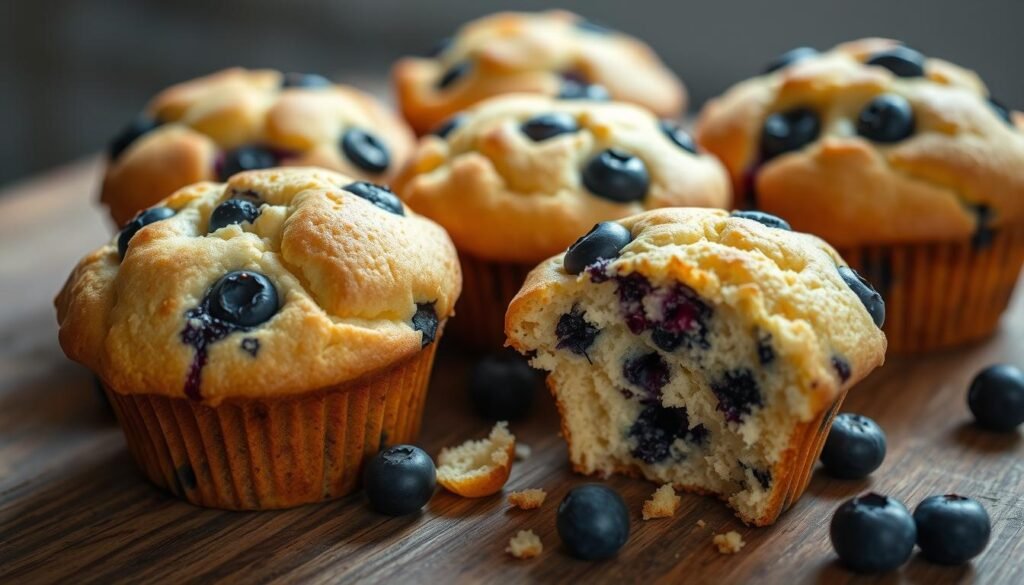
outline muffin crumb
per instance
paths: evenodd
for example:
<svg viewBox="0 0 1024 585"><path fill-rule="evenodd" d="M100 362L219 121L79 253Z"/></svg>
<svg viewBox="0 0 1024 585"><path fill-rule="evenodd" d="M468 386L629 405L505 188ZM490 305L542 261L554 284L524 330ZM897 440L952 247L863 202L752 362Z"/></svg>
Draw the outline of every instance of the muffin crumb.
<svg viewBox="0 0 1024 585"><path fill-rule="evenodd" d="M521 443L517 443L515 447L515 459L518 461L523 461L529 458L532 454L532 450L530 446L526 444Z"/></svg>
<svg viewBox="0 0 1024 585"><path fill-rule="evenodd" d="M528 559L538 556L543 550L543 546L541 541L537 535L531 530L520 530L515 536L510 539L509 544L505 551L517 559Z"/></svg>
<svg viewBox="0 0 1024 585"><path fill-rule="evenodd" d="M515 437L508 429L507 421L499 421L493 428L487 438L479 440L470 440L458 446L443 449L437 459L437 482L447 490L463 497L481 497L491 495L501 491L509 476L514 459Z"/></svg>
<svg viewBox="0 0 1024 585"><path fill-rule="evenodd" d="M734 554L740 551L744 547L745 543L740 534L735 531L730 531L723 534L715 534L713 537L713 543L721 554Z"/></svg>
<svg viewBox="0 0 1024 585"><path fill-rule="evenodd" d="M702 529L706 527L707 526L706 522L702 519L699 519L696 523L697 527Z"/></svg>
<svg viewBox="0 0 1024 585"><path fill-rule="evenodd" d="M644 520L673 517L680 506L681 498L675 492L671 484L664 484L655 491L649 499L645 501L643 505L642 516Z"/></svg>
<svg viewBox="0 0 1024 585"><path fill-rule="evenodd" d="M530 510L538 508L542 505L546 497L546 493L543 489L535 488L511 492L508 497L509 503L518 508L525 510Z"/></svg>

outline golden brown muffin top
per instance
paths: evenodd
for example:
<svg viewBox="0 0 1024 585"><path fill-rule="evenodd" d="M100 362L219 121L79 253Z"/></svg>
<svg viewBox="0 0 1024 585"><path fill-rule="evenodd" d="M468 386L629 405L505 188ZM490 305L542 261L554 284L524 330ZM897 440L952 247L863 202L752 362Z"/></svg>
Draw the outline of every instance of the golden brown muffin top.
<svg viewBox="0 0 1024 585"><path fill-rule="evenodd" d="M409 210L388 192L337 173L311 168L283 168L237 174L226 184L202 183L183 188L136 220L110 242L85 257L74 270L56 300L61 345L68 356L93 370L112 390L126 394L153 394L191 398L214 406L227 398L291 395L331 387L370 374L415 354L435 337L440 323L450 316L461 287L461 275L453 245L441 227Z"/></svg>
<svg viewBox="0 0 1024 585"><path fill-rule="evenodd" d="M519 92L538 93L551 96L584 94L639 104L664 117L677 117L685 110L686 94L682 83L659 59L650 47L635 38L589 22L577 15L562 9L536 13L500 12L469 22L438 47L438 53L431 57L406 57L396 63L393 76L400 107L407 121L421 134L432 131L453 114L493 95Z"/></svg>

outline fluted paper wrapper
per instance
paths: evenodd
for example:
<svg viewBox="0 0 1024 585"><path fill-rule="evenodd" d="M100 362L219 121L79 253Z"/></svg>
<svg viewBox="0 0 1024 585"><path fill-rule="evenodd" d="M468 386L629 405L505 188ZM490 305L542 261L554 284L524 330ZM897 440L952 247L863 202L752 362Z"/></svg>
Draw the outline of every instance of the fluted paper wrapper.
<svg viewBox="0 0 1024 585"><path fill-rule="evenodd" d="M535 264L525 264L487 261L460 252L460 261L463 277L463 289L455 310L455 317L450 320L449 327L452 336L464 347L481 352L488 352L501 349L505 343L504 325L505 313L513 298L519 291Z"/></svg>

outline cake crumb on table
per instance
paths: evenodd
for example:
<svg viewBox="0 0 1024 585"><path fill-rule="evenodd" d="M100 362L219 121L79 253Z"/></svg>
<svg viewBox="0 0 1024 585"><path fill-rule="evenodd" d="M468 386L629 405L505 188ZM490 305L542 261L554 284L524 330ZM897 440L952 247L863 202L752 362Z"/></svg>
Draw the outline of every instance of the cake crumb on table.
<svg viewBox="0 0 1024 585"><path fill-rule="evenodd" d="M542 505L546 497L546 492L542 489L529 489L511 492L508 496L508 500L510 504L523 510L530 510L538 508Z"/></svg>
<svg viewBox="0 0 1024 585"><path fill-rule="evenodd" d="M707 526L706 522L702 519L699 519L696 523L697 527L702 529L706 527Z"/></svg>
<svg viewBox="0 0 1024 585"><path fill-rule="evenodd" d="M734 531L730 531L723 534L715 534L713 538L713 543L721 554L733 554L738 552L744 547L745 543L740 534Z"/></svg>
<svg viewBox="0 0 1024 585"><path fill-rule="evenodd" d="M543 546L539 537L534 534L532 530L520 530L515 536L510 539L509 544L505 551L517 559L528 559L538 556L543 550Z"/></svg>
<svg viewBox="0 0 1024 585"><path fill-rule="evenodd" d="M532 455L532 450L530 446L526 444L517 443L515 447L515 459L518 461L522 461L527 459Z"/></svg>
<svg viewBox="0 0 1024 585"><path fill-rule="evenodd" d="M659 518L666 518L674 516L680 506L681 500L680 496L676 495L671 484L664 484L655 491L649 499L645 501L643 505L642 516L644 520Z"/></svg>

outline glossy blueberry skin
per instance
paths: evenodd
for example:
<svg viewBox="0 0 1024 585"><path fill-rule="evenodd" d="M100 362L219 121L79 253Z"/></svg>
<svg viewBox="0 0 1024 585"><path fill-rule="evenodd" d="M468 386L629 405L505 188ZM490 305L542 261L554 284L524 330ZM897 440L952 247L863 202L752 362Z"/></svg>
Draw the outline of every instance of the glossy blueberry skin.
<svg viewBox="0 0 1024 585"><path fill-rule="evenodd" d="M557 112L538 115L522 123L520 127L521 132L535 142L541 142L560 135L578 131L579 127L575 117L567 113Z"/></svg>
<svg viewBox="0 0 1024 585"><path fill-rule="evenodd" d="M345 186L344 190L354 194L368 201L374 205L386 211L402 216L404 215L404 206L397 196L385 186L379 185L364 181L358 181Z"/></svg>
<svg viewBox="0 0 1024 585"><path fill-rule="evenodd" d="M565 496L558 508L556 526L560 537L569 554L582 560L595 560L608 558L616 554L628 540L630 529L630 519L628 510L621 496L612 489L601 484L589 483L574 488Z"/></svg>
<svg viewBox="0 0 1024 585"><path fill-rule="evenodd" d="M218 173L220 181L225 182L232 176L240 172L275 167L278 163L278 156L269 149L259 146L242 146L225 154Z"/></svg>
<svg viewBox="0 0 1024 585"><path fill-rule="evenodd" d="M376 135L358 128L351 128L344 133L341 142L341 148L346 157L355 165L365 171L377 174L385 172L390 164L390 154L388 148Z"/></svg>
<svg viewBox="0 0 1024 585"><path fill-rule="evenodd" d="M169 218L175 215L175 211L166 207L154 207L141 212L123 227L118 236L118 249L119 257L122 261L126 254L131 240L139 230L149 224Z"/></svg>
<svg viewBox="0 0 1024 585"><path fill-rule="evenodd" d="M680 128L675 122L668 120L659 120L659 127L663 134L671 140L678 147L693 154L698 154L698 149L696 144L690 134Z"/></svg>
<svg viewBox="0 0 1024 585"><path fill-rule="evenodd" d="M874 142L887 143L892 143L901 141L913 134L915 126L913 108L904 97L893 94L883 94L876 97L863 108L858 117L856 127L858 134Z"/></svg>
<svg viewBox="0 0 1024 585"><path fill-rule="evenodd" d="M970 384L968 395L968 404L979 426L986 429L1001 432L1012 432L1024 422L1024 373L1019 368L1006 364L997 364L988 367L977 374Z"/></svg>
<svg viewBox="0 0 1024 585"><path fill-rule="evenodd" d="M462 125L466 121L467 117L466 115L461 113L453 116L448 119L432 131L431 134L439 137L445 139L450 135L450 133Z"/></svg>
<svg viewBox="0 0 1024 585"><path fill-rule="evenodd" d="M143 114L135 118L116 135L111 141L108 147L108 155L111 160L115 160L136 140L145 134L160 126L160 122Z"/></svg>
<svg viewBox="0 0 1024 585"><path fill-rule="evenodd" d="M766 118L763 127L760 146L762 160L768 160L785 153L797 150L814 141L818 138L820 131L820 120L816 112L807 108L798 108L784 112L774 113Z"/></svg>
<svg viewBox="0 0 1024 585"><path fill-rule="evenodd" d="M440 90L447 88L467 74L471 68L471 62L465 61L454 65L446 71L437 81L436 88Z"/></svg>
<svg viewBox="0 0 1024 585"><path fill-rule="evenodd" d="M223 227L235 224L240 224L246 222L252 223L259 217L260 213L259 206L250 200L233 198L225 201L218 205L211 214L208 229L208 233L212 233Z"/></svg>
<svg viewBox="0 0 1024 585"><path fill-rule="evenodd" d="M885 433L872 419L862 415L850 413L840 413L834 420L820 457L826 471L830 476L842 479L860 479L866 477L881 465L885 457L887 443Z"/></svg>
<svg viewBox="0 0 1024 585"><path fill-rule="evenodd" d="M599 84L590 84L567 78L563 79L558 98L563 99L588 100L595 101L607 101L612 98L605 87Z"/></svg>
<svg viewBox="0 0 1024 585"><path fill-rule="evenodd" d="M364 471L364 489L372 508L379 513L394 516L408 515L419 511L432 497L436 484L436 470L434 462L426 452L414 445L398 445L383 450L369 460Z"/></svg>
<svg viewBox="0 0 1024 585"><path fill-rule="evenodd" d="M805 59L817 56L820 53L814 48L804 46L792 49L780 55L768 63L762 70L762 75L773 72Z"/></svg>
<svg viewBox="0 0 1024 585"><path fill-rule="evenodd" d="M472 368L469 379L469 390L471 401L477 413L488 420L518 420L529 412L540 382L540 376L526 362L524 358L513 352L503 352L485 356Z"/></svg>
<svg viewBox="0 0 1024 585"><path fill-rule="evenodd" d="M641 159L617 148L612 148L603 151L589 161L584 168L582 175L584 185L592 194L620 203L627 203L641 200L645 197L650 183L650 178L645 164Z"/></svg>
<svg viewBox="0 0 1024 585"><path fill-rule="evenodd" d="M853 269L846 266L840 266L838 269L839 274L847 285L858 297L867 310L876 326L880 328L883 326L885 319L885 303L881 296L873 287L869 282Z"/></svg>
<svg viewBox="0 0 1024 585"><path fill-rule="evenodd" d="M831 542L843 565L858 573L880 573L896 569L905 563L912 554L917 536L915 522L903 504L892 498L873 493L869 493L850 500L841 505L832 517L830 528Z"/></svg>
<svg viewBox="0 0 1024 585"><path fill-rule="evenodd" d="M330 80L323 76L318 74L311 74L290 72L283 75L281 85L282 88L305 88L314 89L330 87L332 84Z"/></svg>
<svg viewBox="0 0 1024 585"><path fill-rule="evenodd" d="M864 64L884 67L899 77L924 77L924 71L925 57L916 50L903 46L896 47L876 53L867 60Z"/></svg>
<svg viewBox="0 0 1024 585"><path fill-rule="evenodd" d="M762 224L768 227L788 231L793 231L789 223L777 216L764 212L752 210L737 210L730 213L731 216L752 220Z"/></svg>
<svg viewBox="0 0 1024 585"><path fill-rule="evenodd" d="M571 274L579 274L588 266L602 259L609 259L617 257L621 249L633 239L630 230L618 223L609 221L596 224L588 233L580 238L568 248L563 260L565 270Z"/></svg>
<svg viewBox="0 0 1024 585"><path fill-rule="evenodd" d="M243 270L231 272L220 278L211 288L207 294L210 315L216 319L241 328L250 328L261 324L270 319L279 310L279 300L276 288L266 276L256 272Z"/></svg>
<svg viewBox="0 0 1024 585"><path fill-rule="evenodd" d="M980 503L973 499L956 495L939 495L926 498L916 508L913 515L917 530L917 543L926 559L937 564L948 565L957 565L965 563L980 554L988 543L991 531L991 523L988 513Z"/></svg>

